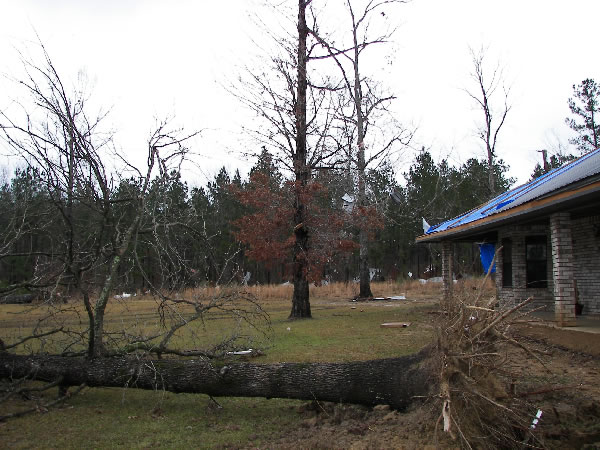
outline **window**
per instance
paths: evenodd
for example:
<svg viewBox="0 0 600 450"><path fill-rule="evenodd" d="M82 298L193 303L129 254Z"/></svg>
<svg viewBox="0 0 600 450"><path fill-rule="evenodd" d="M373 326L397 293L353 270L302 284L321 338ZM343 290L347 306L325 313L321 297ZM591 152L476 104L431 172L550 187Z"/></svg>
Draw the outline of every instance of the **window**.
<svg viewBox="0 0 600 450"><path fill-rule="evenodd" d="M547 287L547 241L546 236L528 236L526 239L526 266L527 288L543 288Z"/></svg>
<svg viewBox="0 0 600 450"><path fill-rule="evenodd" d="M512 274L512 242L510 238L502 239L502 287L513 287Z"/></svg>

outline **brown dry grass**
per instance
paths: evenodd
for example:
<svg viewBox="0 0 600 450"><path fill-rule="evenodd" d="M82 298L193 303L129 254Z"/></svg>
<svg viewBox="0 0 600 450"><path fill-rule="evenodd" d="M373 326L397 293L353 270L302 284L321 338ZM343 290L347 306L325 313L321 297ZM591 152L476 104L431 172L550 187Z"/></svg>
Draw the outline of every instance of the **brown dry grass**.
<svg viewBox="0 0 600 450"><path fill-rule="evenodd" d="M402 294L409 290L416 295L438 295L442 285L438 283L430 283L422 285L417 281L405 282L407 283L385 282L373 282L371 286L374 297L382 297ZM310 299L349 300L357 297L359 292L359 287L357 283L350 283L336 282L334 283L324 284L320 286L310 285ZM284 284L256 285L237 287L255 296L259 301L271 303L275 301L282 301L289 302L292 297L293 291L293 284ZM185 295L192 295L192 293L199 293L206 296L216 295L223 288L207 286L188 291Z"/></svg>
<svg viewBox="0 0 600 450"><path fill-rule="evenodd" d="M405 295L415 298L439 297L442 289L442 284L433 282L423 283L418 280L410 280L398 283L394 281L372 282L371 287L374 297L385 297L395 295ZM357 297L359 290L359 284L353 283L335 282L320 286L310 285L310 292L311 298L343 299L347 300ZM260 300L266 301L271 300L291 299L293 290L293 284L281 284L279 285L258 285L246 287L243 289L253 294ZM476 278L458 281L455 285L455 290L476 290L482 286L482 279ZM494 288L493 280L487 280L483 285L484 292L493 294ZM216 288L206 288L208 293Z"/></svg>

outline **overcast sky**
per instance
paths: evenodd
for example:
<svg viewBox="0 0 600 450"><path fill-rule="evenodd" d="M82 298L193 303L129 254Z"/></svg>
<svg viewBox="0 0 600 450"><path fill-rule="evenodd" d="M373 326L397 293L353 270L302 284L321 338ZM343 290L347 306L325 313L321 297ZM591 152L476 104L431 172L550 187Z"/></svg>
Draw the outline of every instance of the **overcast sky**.
<svg viewBox="0 0 600 450"><path fill-rule="evenodd" d="M247 168L249 163L235 152L241 127L249 116L223 86L234 80L243 66L252 62L247 56L257 51L249 39L257 34L252 16L259 10L259 0L186 1L126 0L0 0L0 71L9 75L19 74L16 49L35 48L36 30L62 76L74 80L84 71L93 86L94 105L111 108L110 123L120 147L133 158L143 161L146 141L155 119L175 114L175 123L204 132L193 144L200 156L186 170L185 179L192 184L204 184L220 166ZM558 139L566 144L570 133L563 120L569 115L567 100L572 94L572 86L589 77L600 81L600 59L597 55L598 36L593 18L600 16L600 2L593 0L415 0L390 12L389 20L399 26L394 43L387 48L381 78L397 96L395 108L403 122L419 126L414 147L427 146L436 157L446 157L458 164L473 156L484 157L484 149L473 135L479 114L463 89L475 89L469 77L472 67L469 48L488 47L487 58L492 66L500 60L511 88L511 110L497 146L497 154L511 166L511 174L524 183L540 158L537 149L555 149ZM1 81L0 108L10 108L11 89L6 79ZM412 155L396 170L400 173L407 171Z"/></svg>

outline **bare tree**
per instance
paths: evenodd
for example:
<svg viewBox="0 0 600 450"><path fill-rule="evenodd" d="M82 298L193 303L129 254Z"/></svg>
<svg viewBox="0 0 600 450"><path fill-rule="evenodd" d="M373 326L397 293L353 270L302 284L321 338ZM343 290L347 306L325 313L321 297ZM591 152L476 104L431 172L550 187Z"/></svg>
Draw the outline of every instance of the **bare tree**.
<svg viewBox="0 0 600 450"><path fill-rule="evenodd" d="M365 298L372 297L369 268L369 220L364 216L373 215L373 210L369 209L365 176L369 166L390 158L393 153L408 145L412 139L413 131L401 126L388 111L389 104L396 98L392 95L383 93L377 82L366 76L363 71L364 67L361 63L363 54L370 47L389 42L395 29L375 21L387 20L385 9L407 2L402 0L367 1L360 9L355 9L351 0L346 0L345 7L348 17L349 42L344 46L343 43L333 44L336 40L332 34L322 35L316 27L311 31L322 47L326 50L326 54L313 59L333 59L341 74L340 93L347 101L341 100L338 118L341 122L338 145L347 149L346 156L356 169L356 199L358 227L360 292L358 297ZM376 137L367 142L367 134L373 128L380 133L370 133ZM376 35L372 35L373 26L377 29Z"/></svg>
<svg viewBox="0 0 600 450"><path fill-rule="evenodd" d="M209 311L216 310L238 317L240 326L267 318L253 296L226 289L208 295L194 294L186 296L179 294L182 288L190 286L182 276L187 260L170 241L173 229L183 233L193 233L197 239L207 238L183 218L166 219L160 215L166 203L155 188L168 180L170 172L178 168L186 155L188 141L197 134L171 128L168 120L158 122L147 143L147 166L139 171L111 147L111 135L101 132L102 114L93 118L89 115L88 96L84 89L66 87L45 48L40 44L44 63L39 65L24 58L25 75L17 84L24 90L19 112L2 112L0 125L6 144L38 175L47 203L49 221L43 225L44 247L42 252L16 252L11 244L22 234L17 215L13 221L14 225L3 232L3 254L15 257L38 257L34 275L22 285L45 292L44 302L33 307L39 310L40 319L31 333L14 337L13 341L2 344L5 349L20 348L24 343L36 341L53 353L70 356L85 355L90 358L133 353L138 357L144 354L166 354L211 356L220 355L239 344L240 330L232 329L229 337L206 346L191 324L202 320ZM145 277L145 267L138 253L142 241L152 246L161 266L163 280L169 280L168 289L146 280L157 301L157 313L152 330L135 323L124 323L122 328L107 327L106 316L109 303L124 300L113 295L120 285L118 276L134 267ZM110 160L123 164L123 172L133 174L129 180L121 179L104 164ZM174 340L180 341L184 333L190 349L171 345ZM73 322L73 314L79 316L81 304L86 318ZM120 192L115 187L129 183L132 189ZM68 303L61 301L68 296L77 301Z"/></svg>
<svg viewBox="0 0 600 450"><path fill-rule="evenodd" d="M470 53L472 58L473 70L471 75L477 86L476 91L466 90L467 94L476 102L483 115L483 122L477 129L478 136L483 142L486 149L489 173L488 178L489 188L491 197L496 194L495 177L495 168L496 148L499 132L505 123L507 115L511 108L509 101L510 87L505 85L504 70L498 62L490 72L486 70L485 63L486 49L482 48L476 52L470 47ZM499 97L499 101L495 100Z"/></svg>

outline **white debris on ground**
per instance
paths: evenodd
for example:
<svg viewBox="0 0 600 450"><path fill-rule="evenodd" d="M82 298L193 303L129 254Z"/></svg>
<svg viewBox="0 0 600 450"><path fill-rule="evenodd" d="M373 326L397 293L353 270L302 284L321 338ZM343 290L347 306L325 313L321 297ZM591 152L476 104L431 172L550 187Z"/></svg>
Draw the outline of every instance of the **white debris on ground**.
<svg viewBox="0 0 600 450"><path fill-rule="evenodd" d="M406 296L403 294L399 295L398 295L387 297L374 297L369 300L373 301L393 301L406 300ZM356 297L351 301L357 301Z"/></svg>
<svg viewBox="0 0 600 450"><path fill-rule="evenodd" d="M249 281L251 277L251 272L246 272L242 280L242 284L245 286L247 286Z"/></svg>
<svg viewBox="0 0 600 450"><path fill-rule="evenodd" d="M227 352L227 355L247 355L252 353L253 351L253 349L249 349L247 350L237 351L233 351Z"/></svg>
<svg viewBox="0 0 600 450"><path fill-rule="evenodd" d="M434 283L442 283L443 281L442 277L431 277L433 278L425 279L418 279L418 280L421 284ZM453 280L453 283L456 284L457 282L457 280Z"/></svg>

